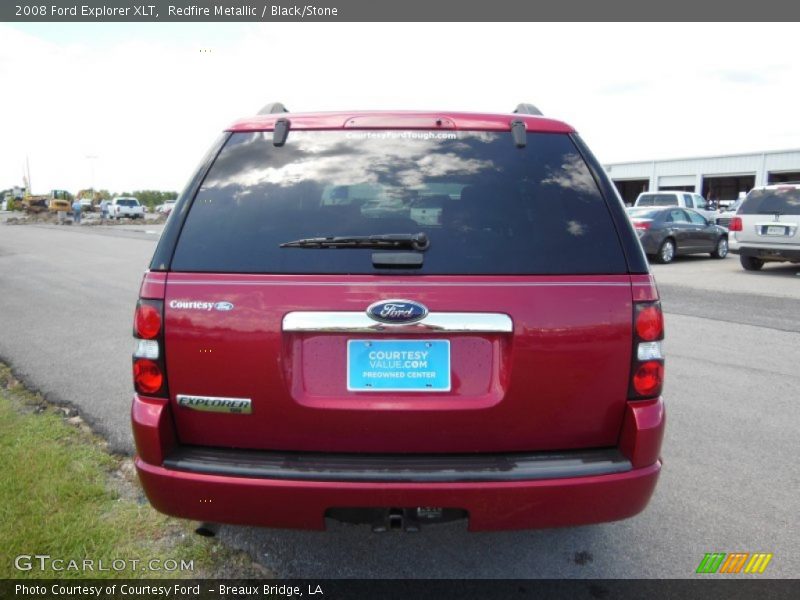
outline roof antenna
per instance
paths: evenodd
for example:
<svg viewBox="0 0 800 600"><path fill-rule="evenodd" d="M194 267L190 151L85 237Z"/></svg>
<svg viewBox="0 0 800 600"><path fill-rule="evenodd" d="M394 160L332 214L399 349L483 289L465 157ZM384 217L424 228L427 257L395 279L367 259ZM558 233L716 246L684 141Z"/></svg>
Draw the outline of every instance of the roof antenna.
<svg viewBox="0 0 800 600"><path fill-rule="evenodd" d="M526 103L521 103L513 110L514 114L521 114L539 116L543 116L543 114L537 107L532 104Z"/></svg>
<svg viewBox="0 0 800 600"><path fill-rule="evenodd" d="M265 105L257 114L260 115L264 115L280 113L287 113L289 112L283 104L279 102L273 102Z"/></svg>

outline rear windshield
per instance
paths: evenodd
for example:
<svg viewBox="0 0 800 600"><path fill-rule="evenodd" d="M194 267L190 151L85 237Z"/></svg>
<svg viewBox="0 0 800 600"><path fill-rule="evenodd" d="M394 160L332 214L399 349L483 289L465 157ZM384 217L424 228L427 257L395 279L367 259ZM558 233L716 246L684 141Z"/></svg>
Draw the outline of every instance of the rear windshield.
<svg viewBox="0 0 800 600"><path fill-rule="evenodd" d="M636 206L674 206L678 205L677 197L673 194L645 194L640 196L636 203Z"/></svg>
<svg viewBox="0 0 800 600"><path fill-rule="evenodd" d="M585 162L568 135L528 133L526 148L517 149L509 132L351 131L291 131L284 147L274 147L271 132L233 133L216 159L193 201L173 256L173 271L201 272L363 274L376 273L371 260L375 249L280 248L281 243L312 237L425 233L430 241L422 266L412 271L421 274L577 274L626 273L626 263L609 211Z"/></svg>
<svg viewBox="0 0 800 600"><path fill-rule="evenodd" d="M646 209L648 208L639 209L633 208L635 209L629 209L628 213L631 218L640 219L655 219L661 211L656 209Z"/></svg>
<svg viewBox="0 0 800 600"><path fill-rule="evenodd" d="M738 210L738 214L774 214L778 213L783 214L800 215L800 189L788 187L784 189L779 189L753 190L746 197Z"/></svg>
<svg viewBox="0 0 800 600"><path fill-rule="evenodd" d="M118 205L127 206L129 207L134 206L138 206L138 201L134 199L118 199L117 202Z"/></svg>
<svg viewBox="0 0 800 600"><path fill-rule="evenodd" d="M728 206L725 210L725 212L736 212L743 202L743 199L739 199L734 202Z"/></svg>

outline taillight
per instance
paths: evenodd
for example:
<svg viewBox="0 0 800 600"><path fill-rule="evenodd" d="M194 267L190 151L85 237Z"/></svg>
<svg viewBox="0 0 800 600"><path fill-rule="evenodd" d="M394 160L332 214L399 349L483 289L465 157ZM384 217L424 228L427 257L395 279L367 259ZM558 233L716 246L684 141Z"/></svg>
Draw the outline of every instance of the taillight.
<svg viewBox="0 0 800 600"><path fill-rule="evenodd" d="M650 221L634 221L633 224L635 229L646 230L650 229L652 222Z"/></svg>
<svg viewBox="0 0 800 600"><path fill-rule="evenodd" d="M148 359L135 359L133 366L134 384L138 391L148 394L156 394L162 387L164 378L163 373L157 363Z"/></svg>
<svg viewBox="0 0 800 600"><path fill-rule="evenodd" d="M739 217L733 217L730 222L728 226L729 231L743 231L743 226L742 219Z"/></svg>
<svg viewBox="0 0 800 600"><path fill-rule="evenodd" d="M166 382L166 372L163 351L164 338L163 323L163 304L162 300L141 299L137 304L134 320L134 336L136 343L133 356L133 376L134 386L137 393L161 397L169 397Z"/></svg>
<svg viewBox="0 0 800 600"><path fill-rule="evenodd" d="M643 399L657 396L661 393L664 377L664 357L662 343L664 332L663 314L661 309L660 302L640 302L634 303L634 315L633 332L634 342L629 393L630 399Z"/></svg>
<svg viewBox="0 0 800 600"><path fill-rule="evenodd" d="M637 312L635 326L637 335L641 340L648 341L654 341L662 338L664 330L663 325L663 317L659 304L648 305L640 306Z"/></svg>
<svg viewBox="0 0 800 600"><path fill-rule="evenodd" d="M644 363L640 364L633 375L632 385L634 390L638 396L648 397L658 395L662 389L664 374L664 367L663 362L653 361L649 361Z"/></svg>
<svg viewBox="0 0 800 600"><path fill-rule="evenodd" d="M154 339L159 335L161 328L161 313L159 309L151 304L145 304L140 302L137 307L135 315L134 327L136 336L145 339Z"/></svg>

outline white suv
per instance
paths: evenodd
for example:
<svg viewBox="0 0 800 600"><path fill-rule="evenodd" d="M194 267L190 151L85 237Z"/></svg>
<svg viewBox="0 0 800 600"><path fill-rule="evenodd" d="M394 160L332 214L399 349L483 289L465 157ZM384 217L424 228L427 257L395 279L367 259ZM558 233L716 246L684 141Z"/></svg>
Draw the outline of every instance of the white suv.
<svg viewBox="0 0 800 600"><path fill-rule="evenodd" d="M699 194L680 191L655 191L653 192L642 192L637 198L634 207L658 207L673 206L692 209L701 214L713 223L716 217L716 211L709 209L707 201Z"/></svg>
<svg viewBox="0 0 800 600"><path fill-rule="evenodd" d="M800 221L800 183L792 184L783 183L774 185L756 187L748 193L729 225L729 246L732 253L739 255L742 266L747 270L760 270L766 262L787 262L800 263L800 235L798 235L798 225Z"/></svg>

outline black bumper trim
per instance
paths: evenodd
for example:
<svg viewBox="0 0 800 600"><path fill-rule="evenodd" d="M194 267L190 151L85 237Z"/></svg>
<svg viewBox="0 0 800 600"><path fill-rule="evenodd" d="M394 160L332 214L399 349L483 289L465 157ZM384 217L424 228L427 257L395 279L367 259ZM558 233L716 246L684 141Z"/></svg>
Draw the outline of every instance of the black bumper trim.
<svg viewBox="0 0 800 600"><path fill-rule="evenodd" d="M791 247L786 248L774 247L767 248L757 247L739 247L735 249L731 249L731 253L739 255L760 258L767 260L776 260L796 262L800 262L800 249L796 249L796 244Z"/></svg>
<svg viewBox="0 0 800 600"><path fill-rule="evenodd" d="M541 480L602 475L625 472L633 469L630 461L621 454L617 448L552 452L488 454L340 454L267 451L182 446L172 452L163 463L165 468L203 474L253 478L290 480L358 482L487 482Z"/></svg>

